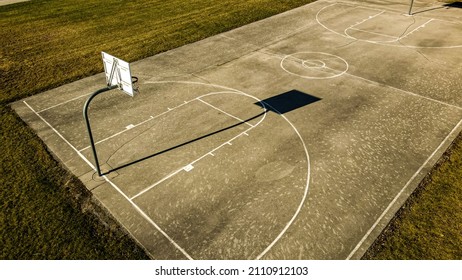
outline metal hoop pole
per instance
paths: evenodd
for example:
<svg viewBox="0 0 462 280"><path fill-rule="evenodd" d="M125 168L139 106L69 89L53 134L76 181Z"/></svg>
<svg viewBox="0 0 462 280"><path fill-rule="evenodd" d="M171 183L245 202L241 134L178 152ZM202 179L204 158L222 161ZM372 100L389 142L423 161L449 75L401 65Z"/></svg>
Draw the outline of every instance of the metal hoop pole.
<svg viewBox="0 0 462 280"><path fill-rule="evenodd" d="M83 113L86 124L87 129L94 158L95 162L96 169L99 176L103 176L102 175L99 164L94 141L88 116L88 108L90 103L92 99L101 93L114 89L118 87L117 85L112 85L114 86L109 86L105 88L98 90L91 95L86 102L83 109Z"/></svg>
<svg viewBox="0 0 462 280"><path fill-rule="evenodd" d="M415 0L411 0L410 4L409 13L407 14L412 15L412 9L414 1Z"/></svg>

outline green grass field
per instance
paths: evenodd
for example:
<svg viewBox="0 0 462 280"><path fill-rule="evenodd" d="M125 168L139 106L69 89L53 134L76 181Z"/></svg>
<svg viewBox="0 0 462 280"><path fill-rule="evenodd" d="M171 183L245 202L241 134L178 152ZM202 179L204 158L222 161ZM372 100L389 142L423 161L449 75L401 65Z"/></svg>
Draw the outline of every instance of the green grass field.
<svg viewBox="0 0 462 280"><path fill-rule="evenodd" d="M430 174L422 181L420 185L397 214L393 220L365 255L363 259L458 259L462 259L462 134L460 134L436 165Z"/></svg>
<svg viewBox="0 0 462 280"><path fill-rule="evenodd" d="M172 0L168 1L150 0L125 1L115 0L36 0L7 6L0 6L0 37L2 41L0 49L0 145L2 156L0 166L0 229L1 259L142 259L147 257L125 233L117 228L113 223L102 224L94 214L91 196L77 179L64 170L55 160L38 137L20 119L10 108L8 104L23 98L103 71L99 52L105 51L130 62L214 35L313 1L309 0L278 1L264 0ZM461 258L462 192L462 141L460 137L451 154L435 171L429 184L422 187L410 204L394 222L390 229L368 254L368 258L424 259L428 258L443 259Z"/></svg>

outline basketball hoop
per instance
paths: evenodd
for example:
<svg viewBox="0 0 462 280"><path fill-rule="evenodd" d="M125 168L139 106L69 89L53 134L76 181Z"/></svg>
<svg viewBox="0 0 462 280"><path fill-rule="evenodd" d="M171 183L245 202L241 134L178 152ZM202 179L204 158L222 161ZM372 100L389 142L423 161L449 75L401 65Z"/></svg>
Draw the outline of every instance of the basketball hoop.
<svg viewBox="0 0 462 280"><path fill-rule="evenodd" d="M131 78L133 90L135 93L139 93L139 88L138 77L134 76L131 76Z"/></svg>
<svg viewBox="0 0 462 280"><path fill-rule="evenodd" d="M138 79L137 77L131 76L130 64L104 52L102 52L103 65L104 65L107 87L97 90L89 97L84 105L83 112L84 117L89 137L91 147L95 162L95 166L97 173L100 177L104 175L101 171L97 155L95 142L94 141L89 119L88 112L89 105L93 98L102 93L118 88L132 97L139 92Z"/></svg>

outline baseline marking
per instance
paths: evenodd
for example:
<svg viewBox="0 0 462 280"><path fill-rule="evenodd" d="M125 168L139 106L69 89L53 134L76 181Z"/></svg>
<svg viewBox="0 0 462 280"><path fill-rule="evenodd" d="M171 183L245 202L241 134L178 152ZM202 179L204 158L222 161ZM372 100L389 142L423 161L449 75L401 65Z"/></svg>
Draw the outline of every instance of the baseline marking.
<svg viewBox="0 0 462 280"><path fill-rule="evenodd" d="M173 245L187 258L190 260L194 259L182 248L164 231L135 203L129 199L123 191L108 178L104 175L103 177L107 183L108 183L128 201L142 217L146 220L152 225ZM23 101L26 106L37 116L48 126L67 144L78 154L80 158L86 162L91 168L91 169L96 170L93 164L85 157L66 139L47 121L37 112L25 101Z"/></svg>
<svg viewBox="0 0 462 280"><path fill-rule="evenodd" d="M41 113L45 111L49 110L53 108L58 107L60 106L76 100L90 95L93 93L87 93L76 97L63 102L57 104L41 110L39 111L37 111L37 113Z"/></svg>
<svg viewBox="0 0 462 280"><path fill-rule="evenodd" d="M366 233L360 241L347 257L347 260L351 259L352 257L357 251L385 216L400 197L405 190L407 189L410 184L418 175L422 170L435 155L448 140L451 135L457 130L462 123L462 118L458 123L445 138L434 151L421 166L408 181L402 189L398 193L383 212L376 221Z"/></svg>
<svg viewBox="0 0 462 280"><path fill-rule="evenodd" d="M93 170L97 170L96 169L92 163L82 155L80 151L75 148L68 140L64 138L64 136L60 133L47 121L36 111L25 101L22 102L36 115L48 126L62 139L66 142L65 143L69 145Z"/></svg>
<svg viewBox="0 0 462 280"><path fill-rule="evenodd" d="M280 114L290 125L294 130L302 143L307 159L307 176L305 190L302 198L293 216L283 229L278 235L262 253L258 255L256 259L260 259L279 241L296 219L302 208L306 200L308 193L310 181L310 161L308 151L305 143L301 135L294 125L282 114ZM152 225L176 248L189 260L193 260L193 258L181 247L164 231L135 203L114 183L104 175L103 177L107 183L108 183L127 200L142 217ZM91 162L87 159L66 139L49 123L24 101L23 101L30 110L34 113L48 126L62 139L95 171L95 168ZM165 81L164 81L150 82L153 83L178 83L211 86L217 87L231 91L233 93L239 94L253 98L257 100L266 108L265 103L255 97L234 89L223 86L198 82ZM248 131L259 125L266 118L266 109L264 116L255 126L250 128L231 139L208 153L197 159L185 167L190 168L194 163L209 155L213 156L213 152L225 145L231 145L233 140L243 135L248 136ZM215 93L211 93L207 95L214 94ZM277 111L274 107L273 110Z"/></svg>

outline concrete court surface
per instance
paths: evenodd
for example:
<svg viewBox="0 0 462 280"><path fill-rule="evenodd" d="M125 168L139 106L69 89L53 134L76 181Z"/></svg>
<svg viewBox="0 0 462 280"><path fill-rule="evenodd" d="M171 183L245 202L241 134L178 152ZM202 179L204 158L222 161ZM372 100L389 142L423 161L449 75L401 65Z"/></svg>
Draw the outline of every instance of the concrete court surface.
<svg viewBox="0 0 462 280"><path fill-rule="evenodd" d="M414 9L418 13L408 17L408 1L388 1L320 1L132 64L132 74L140 78L140 93L132 98L116 90L99 95L91 104L90 113L98 154L105 176L100 178L95 173L82 113L83 104L91 93L106 84L102 73L12 104L16 111L32 127L67 168L82 180L94 195L155 259L359 259L462 128L462 9L442 7L442 3L416 1Z"/></svg>
<svg viewBox="0 0 462 280"><path fill-rule="evenodd" d="M9 4L13 4L21 2L31 1L29 0L0 0L0 6L9 5Z"/></svg>

